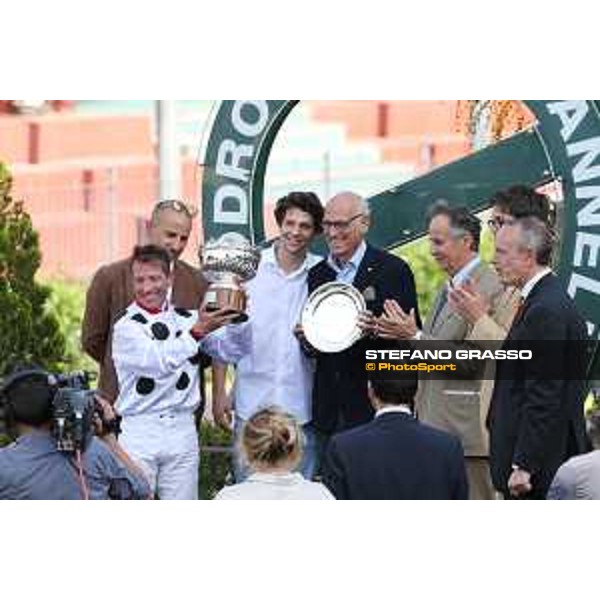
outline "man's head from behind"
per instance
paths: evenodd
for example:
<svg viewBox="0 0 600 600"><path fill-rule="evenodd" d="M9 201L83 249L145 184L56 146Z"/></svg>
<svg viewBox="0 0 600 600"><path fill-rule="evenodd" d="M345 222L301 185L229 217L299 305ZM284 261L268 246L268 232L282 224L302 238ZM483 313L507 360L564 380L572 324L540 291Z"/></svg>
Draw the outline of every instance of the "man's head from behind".
<svg viewBox="0 0 600 600"><path fill-rule="evenodd" d="M369 380L369 396L372 406L376 411L387 406L406 406L412 411L414 407L414 399L416 395L418 387L418 379L410 373L401 378L384 380L382 379L375 379Z"/></svg>
<svg viewBox="0 0 600 600"><path fill-rule="evenodd" d="M479 250L481 231L481 224L478 218L473 215L464 207L450 207L446 201L440 200L434 204L429 213L429 219L428 228L431 252L433 257L442 269L451 276L455 275L475 257Z"/></svg>
<svg viewBox="0 0 600 600"><path fill-rule="evenodd" d="M195 211L182 201L178 200L166 200L158 203L153 211L148 232L150 244L161 246L168 251L172 260L177 260L185 250L190 237Z"/></svg>
<svg viewBox="0 0 600 600"><path fill-rule="evenodd" d="M315 236L321 233L324 213L324 209L317 195L310 192L292 192L279 200L276 205L275 212L275 218L280 230L280 242L288 253L292 255L304 255Z"/></svg>
<svg viewBox="0 0 600 600"><path fill-rule="evenodd" d="M326 240L333 257L343 262L349 261L355 253L365 238L370 227L370 211L368 202L359 195L349 192L344 192L335 196L327 203L323 225Z"/></svg>
<svg viewBox="0 0 600 600"><path fill-rule="evenodd" d="M9 425L18 427L16 429L31 428L37 429L49 427L52 419L52 403L56 389L51 380L51 376L41 370L33 369L18 371L6 379L2 387L1 393L6 415Z"/></svg>
<svg viewBox="0 0 600 600"><path fill-rule="evenodd" d="M153 245L135 247L132 259L133 288L135 301L144 308L151 311L158 311L164 307L172 281L172 272L170 255L164 248Z"/></svg>

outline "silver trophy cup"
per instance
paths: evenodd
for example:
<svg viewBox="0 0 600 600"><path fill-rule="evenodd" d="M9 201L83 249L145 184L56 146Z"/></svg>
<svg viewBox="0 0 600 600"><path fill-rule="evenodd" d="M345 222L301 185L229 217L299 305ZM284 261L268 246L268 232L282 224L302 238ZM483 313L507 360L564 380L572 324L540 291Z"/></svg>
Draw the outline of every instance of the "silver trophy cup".
<svg viewBox="0 0 600 600"><path fill-rule="evenodd" d="M205 297L205 305L207 310L229 309L241 315L233 322L246 322L247 295L240 285L255 277L260 261L260 252L242 235L235 233L223 234L217 241L211 240L200 250L200 259L202 271L207 280L211 283Z"/></svg>

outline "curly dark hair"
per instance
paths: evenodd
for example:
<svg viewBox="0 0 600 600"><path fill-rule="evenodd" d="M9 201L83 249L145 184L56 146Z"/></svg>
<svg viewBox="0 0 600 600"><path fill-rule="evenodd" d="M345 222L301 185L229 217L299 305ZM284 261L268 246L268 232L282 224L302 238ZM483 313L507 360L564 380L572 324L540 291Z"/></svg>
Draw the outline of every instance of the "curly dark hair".
<svg viewBox="0 0 600 600"><path fill-rule="evenodd" d="M296 208L311 215L316 233L319 234L323 232L322 223L324 216L324 208L319 198L315 193L309 192L292 192L278 200L274 213L277 224L281 227L287 213L291 209Z"/></svg>
<svg viewBox="0 0 600 600"><path fill-rule="evenodd" d="M500 191L493 195L491 199L492 205L511 216L518 219L530 217L534 217L540 220L550 228L554 227L555 216L552 205L547 196L530 187L523 185L516 185Z"/></svg>

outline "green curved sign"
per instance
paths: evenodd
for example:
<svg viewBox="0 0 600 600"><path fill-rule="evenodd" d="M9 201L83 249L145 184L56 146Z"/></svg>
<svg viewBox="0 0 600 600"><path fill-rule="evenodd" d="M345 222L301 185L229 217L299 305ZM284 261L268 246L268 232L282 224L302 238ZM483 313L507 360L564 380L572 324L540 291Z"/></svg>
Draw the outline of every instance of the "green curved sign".
<svg viewBox="0 0 600 600"><path fill-rule="evenodd" d="M538 120L532 128L494 145L370 198L373 214L373 225L368 239L382 247L395 247L424 235L425 215L432 202L442 197L453 203L466 205L473 210L485 209L493 193L516 183L536 186L560 181L564 199L561 209L560 255L557 270L588 324L590 335L595 339L600 339L600 123L599 100L541 100L524 102ZM238 100L221 102L216 105L201 160L203 169L202 192L203 222L206 240L228 231L238 231L258 244L264 242L263 201L264 180L268 159L274 140L284 121L299 100ZM600 355L597 351L595 375L600 377Z"/></svg>

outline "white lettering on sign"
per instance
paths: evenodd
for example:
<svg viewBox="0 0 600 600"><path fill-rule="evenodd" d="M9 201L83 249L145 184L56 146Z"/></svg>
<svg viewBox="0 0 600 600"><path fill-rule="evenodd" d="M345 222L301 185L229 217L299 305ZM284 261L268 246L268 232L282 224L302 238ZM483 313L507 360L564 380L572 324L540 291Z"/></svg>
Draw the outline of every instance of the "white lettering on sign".
<svg viewBox="0 0 600 600"><path fill-rule="evenodd" d="M577 217L577 228L589 231L576 231L572 263L574 269L570 276L567 293L575 300L579 293L590 293L600 297L600 280L575 272L577 268L597 269L600 250L600 234L589 232L590 228L600 226L600 136L586 139L577 139L576 134L590 110L588 101L581 101L557 101L546 104L548 112L559 118L561 125L561 136L565 142L567 155L572 161L572 174L575 185L575 196L578 202ZM587 321L589 334L593 335L597 328L595 323ZM589 185L577 185L589 182Z"/></svg>
<svg viewBox="0 0 600 600"><path fill-rule="evenodd" d="M577 267L586 266L596 269L597 263L598 250L600 249L600 235L578 232L576 236L575 247L574 265ZM583 263L583 254L585 248L588 248L588 260L586 264Z"/></svg>
<svg viewBox="0 0 600 600"><path fill-rule="evenodd" d="M592 322L588 321L586 323L589 337L593 340L596 329L596 324Z"/></svg>
<svg viewBox="0 0 600 600"><path fill-rule="evenodd" d="M600 282L577 273L572 273L568 288L568 292L571 297L574 298L579 290L590 292L596 295L600 295Z"/></svg>
<svg viewBox="0 0 600 600"><path fill-rule="evenodd" d="M583 154L583 156L577 163L573 169L573 176L575 183L579 183L591 180L600 177L600 165L596 165L592 166L594 162L600 154L600 137L596 137L567 145L567 153L569 157L574 157Z"/></svg>
<svg viewBox="0 0 600 600"><path fill-rule="evenodd" d="M248 200L246 192L239 186L231 184L225 184L218 189L215 195L214 202L214 219L216 223L231 225L246 225L248 218ZM228 205L227 210L225 206L226 201Z"/></svg>
<svg viewBox="0 0 600 600"><path fill-rule="evenodd" d="M600 186L584 186L576 188L576 196L578 200L593 200L582 207L577 214L578 227L590 227L600 225Z"/></svg>
<svg viewBox="0 0 600 600"><path fill-rule="evenodd" d="M243 182L248 182L251 170L241 166L242 160L246 159L251 159L254 153L254 149L252 146L243 144L238 145L231 140L224 140L219 147L217 158L216 173L220 176Z"/></svg>
<svg viewBox="0 0 600 600"><path fill-rule="evenodd" d="M246 137L251 138L257 137L261 134L268 123L269 119L269 109L267 101L263 100L240 100L235 102L232 111L232 122L235 129L241 134ZM249 110L243 110L249 106L254 107L257 113L257 119L253 124L245 119L244 115L249 113Z"/></svg>
<svg viewBox="0 0 600 600"><path fill-rule="evenodd" d="M217 153L215 172L217 176L225 180L215 193L214 200L213 220L215 224L226 225L247 226L250 212L248 192L244 184L248 184L252 179L254 167L253 161L261 136L268 124L270 116L268 102L264 100L239 100L234 102L231 111L231 123L235 132L244 138L250 139L249 143L242 143L238 140L232 139L225 139L220 143Z"/></svg>
<svg viewBox="0 0 600 600"><path fill-rule="evenodd" d="M547 107L550 114L558 116L562 124L561 135L566 142L568 142L587 114L589 109L586 101L578 100L573 101L559 101L547 104Z"/></svg>

